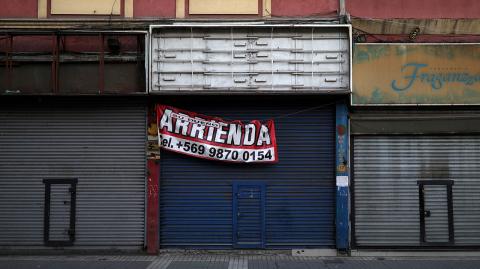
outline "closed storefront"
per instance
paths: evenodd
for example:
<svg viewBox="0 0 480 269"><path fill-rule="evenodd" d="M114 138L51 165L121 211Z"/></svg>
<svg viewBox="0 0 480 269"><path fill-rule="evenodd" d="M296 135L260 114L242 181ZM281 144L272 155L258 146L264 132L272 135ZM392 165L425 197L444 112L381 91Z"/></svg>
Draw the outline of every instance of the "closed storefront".
<svg viewBox="0 0 480 269"><path fill-rule="evenodd" d="M472 246L480 246L480 201L478 197L480 192L479 168L480 154L480 135L455 135L437 136L433 135L417 136L402 135L398 136L380 135L382 136L355 136L354 143L355 232L357 246Z"/></svg>
<svg viewBox="0 0 480 269"><path fill-rule="evenodd" d="M315 97L244 97L235 98L217 97L199 98L183 97L183 101L172 101L172 105L207 115L244 121L273 119L275 125L276 141L278 149L278 163L231 163L197 158L167 151L161 151L160 173L160 248L265 248L269 249L315 247L325 248L335 247L335 142L335 111L334 98L327 102Z"/></svg>
<svg viewBox="0 0 480 269"><path fill-rule="evenodd" d="M81 98L25 98L21 101L5 99L0 109L0 248L5 250L14 249L50 249L54 247L69 249L142 249L144 244L145 182L145 104L121 101L116 98L109 99Z"/></svg>
<svg viewBox="0 0 480 269"><path fill-rule="evenodd" d="M352 103L354 107L351 117L352 151L352 203L353 207L352 228L353 248L472 248L480 246L480 176L480 114L478 110L478 69L469 55L478 50L478 45L440 45L370 44L358 45L354 62L355 78L358 82L353 94Z"/></svg>
<svg viewBox="0 0 480 269"><path fill-rule="evenodd" d="M159 159L159 248L239 249L250 248L263 249L336 248L336 135L336 108L338 103L344 103L350 88L350 28L345 25L298 25L276 24L195 23L151 26L151 63L150 95L163 95L156 99L159 134L159 144L162 149ZM251 133L255 133L259 143L248 143ZM338 172L347 172L343 156ZM343 222L342 234L347 234L348 222ZM341 248L347 248L348 241L345 235ZM346 127L341 125L342 136ZM347 118L344 108L341 115Z"/></svg>

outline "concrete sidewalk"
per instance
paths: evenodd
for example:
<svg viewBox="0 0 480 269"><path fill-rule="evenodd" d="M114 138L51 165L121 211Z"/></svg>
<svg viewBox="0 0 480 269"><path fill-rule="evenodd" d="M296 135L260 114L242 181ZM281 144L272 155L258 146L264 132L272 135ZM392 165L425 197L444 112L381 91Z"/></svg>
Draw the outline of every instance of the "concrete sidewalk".
<svg viewBox="0 0 480 269"><path fill-rule="evenodd" d="M167 253L157 256L83 256L79 255L51 256L0 256L0 269L480 269L480 257L410 257L381 258L371 257L296 257L284 254L274 255L245 255L231 254L227 255L195 254L184 254Z"/></svg>

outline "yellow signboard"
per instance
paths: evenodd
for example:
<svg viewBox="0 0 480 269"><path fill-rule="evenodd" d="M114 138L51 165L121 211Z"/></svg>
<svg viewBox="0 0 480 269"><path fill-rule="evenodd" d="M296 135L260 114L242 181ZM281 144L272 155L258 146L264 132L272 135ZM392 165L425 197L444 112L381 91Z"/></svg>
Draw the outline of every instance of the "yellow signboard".
<svg viewBox="0 0 480 269"><path fill-rule="evenodd" d="M54 15L116 15L120 15L121 11L121 0L80 0L82 1L74 0L51 0L51 14Z"/></svg>
<svg viewBox="0 0 480 269"><path fill-rule="evenodd" d="M193 15L197 15L226 14L258 14L258 6L259 4L258 0L189 0L189 14Z"/></svg>
<svg viewBox="0 0 480 269"><path fill-rule="evenodd" d="M476 44L355 44L353 52L353 74L352 105L406 105L429 104L480 104L480 45Z"/></svg>

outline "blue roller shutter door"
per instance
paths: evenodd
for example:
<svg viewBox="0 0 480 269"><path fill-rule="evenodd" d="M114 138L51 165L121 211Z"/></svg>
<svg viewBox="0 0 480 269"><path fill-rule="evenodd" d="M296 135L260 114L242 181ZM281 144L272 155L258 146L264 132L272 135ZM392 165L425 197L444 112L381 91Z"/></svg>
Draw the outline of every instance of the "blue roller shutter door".
<svg viewBox="0 0 480 269"><path fill-rule="evenodd" d="M334 247L335 184L334 179L334 106L327 105L311 110L304 109L318 104L277 104L268 106L256 107L252 105L216 105L215 108L198 106L178 107L205 114L230 119L246 120L275 118L276 131L280 163L267 165L263 164L234 164L198 159L164 151L161 152L160 215L160 248L230 248L235 247L233 235L233 216L232 186L238 181L264 182L266 191L265 216L265 247L270 249L312 247Z"/></svg>

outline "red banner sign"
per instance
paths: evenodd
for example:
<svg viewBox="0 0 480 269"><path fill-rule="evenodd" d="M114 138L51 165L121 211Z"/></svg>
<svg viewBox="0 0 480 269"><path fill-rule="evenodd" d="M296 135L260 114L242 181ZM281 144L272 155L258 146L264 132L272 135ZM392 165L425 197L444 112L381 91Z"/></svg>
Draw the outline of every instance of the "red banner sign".
<svg viewBox="0 0 480 269"><path fill-rule="evenodd" d="M239 121L227 121L217 117L207 116L163 105L157 105L157 122L160 148L200 158L223 161L242 163L273 163L278 162L278 154L273 120L261 121L256 120L246 123Z"/></svg>

